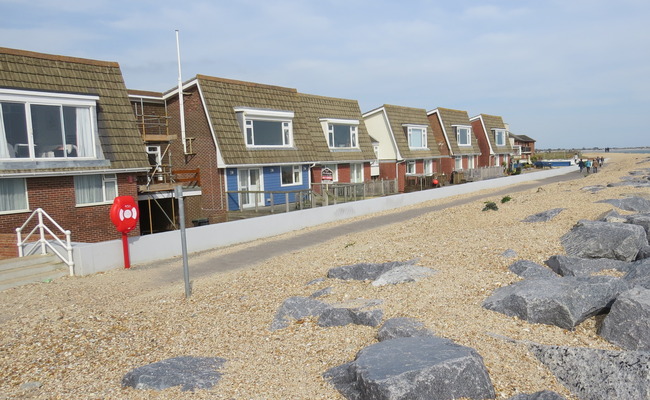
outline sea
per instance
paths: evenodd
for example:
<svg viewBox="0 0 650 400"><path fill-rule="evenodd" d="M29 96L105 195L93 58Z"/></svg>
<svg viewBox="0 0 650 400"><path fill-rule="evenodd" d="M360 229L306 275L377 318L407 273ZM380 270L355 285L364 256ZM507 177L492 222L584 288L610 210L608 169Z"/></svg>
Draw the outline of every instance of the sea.
<svg viewBox="0 0 650 400"><path fill-rule="evenodd" d="M650 153L650 148L610 148L610 153Z"/></svg>

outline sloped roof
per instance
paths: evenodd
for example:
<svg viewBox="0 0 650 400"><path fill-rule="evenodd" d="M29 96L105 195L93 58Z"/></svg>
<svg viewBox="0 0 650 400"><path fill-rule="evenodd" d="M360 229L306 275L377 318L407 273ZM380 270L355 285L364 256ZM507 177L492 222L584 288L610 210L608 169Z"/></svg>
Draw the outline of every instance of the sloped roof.
<svg viewBox="0 0 650 400"><path fill-rule="evenodd" d="M475 135L472 131L471 140L471 146L459 146L457 142L454 126L458 125L462 125L471 127L471 123L468 115L466 111L443 108L438 108L434 110L438 112L450 143L451 148L454 155L463 155L480 154L480 149Z"/></svg>
<svg viewBox="0 0 650 400"><path fill-rule="evenodd" d="M118 63L45 54L0 47L0 87L4 88L34 90L64 93L94 95L100 96L97 105L97 117L99 136L105 158L111 161L111 169L148 169L149 165L143 142L137 127L135 117L129 101L126 87ZM72 168L59 168L64 171ZM59 167L48 170L57 171Z"/></svg>
<svg viewBox="0 0 650 400"><path fill-rule="evenodd" d="M314 147L309 133L309 125L305 115L300 106L300 97L295 89L226 79L201 75L197 75L197 80L202 93L204 103L208 113L208 118L214 130L217 142L226 165L264 165L284 163L315 162L318 158L318 151ZM263 148L255 149L247 148L241 127L239 126L234 107L243 107L294 112L293 125L293 148Z"/></svg>
<svg viewBox="0 0 650 400"><path fill-rule="evenodd" d="M517 135L510 133L511 136L517 140L521 142L535 142L537 141L525 135Z"/></svg>
<svg viewBox="0 0 650 400"><path fill-rule="evenodd" d="M351 100L313 95L299 93L302 112L305 118L317 157L320 162L372 161L376 158L371 140L361 114L360 108L356 100ZM359 149L330 150L320 120L321 118L344 119L355 120L359 121L357 132Z"/></svg>
<svg viewBox="0 0 650 400"><path fill-rule="evenodd" d="M497 146L495 137L494 133L494 129L505 129L505 125L502 118L503 117L484 114L479 114L482 118L484 126L486 130L486 134L490 143L491 147L495 154L508 154L513 152L511 145L509 140L505 139L505 145L501 146Z"/></svg>
<svg viewBox="0 0 650 400"><path fill-rule="evenodd" d="M391 130L392 130L399 152L404 159L417 159L437 157L442 156L435 142L434 136L425 109L414 108L391 105L384 105L383 107L387 115ZM428 145L429 149L410 149L408 142L408 129L404 124L421 125L425 125L427 130Z"/></svg>

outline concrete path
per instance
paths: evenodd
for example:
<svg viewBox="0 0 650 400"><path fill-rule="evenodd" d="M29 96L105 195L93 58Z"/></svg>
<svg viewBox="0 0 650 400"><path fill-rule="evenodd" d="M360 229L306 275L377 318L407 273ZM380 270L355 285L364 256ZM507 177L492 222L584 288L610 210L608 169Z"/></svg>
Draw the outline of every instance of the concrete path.
<svg viewBox="0 0 650 400"><path fill-rule="evenodd" d="M288 238L262 242L249 246L242 250L223 255L210 256L208 251L189 256L189 267L191 280L212 274L252 266L265 260L285 253L292 252L311 246L315 243L327 241L334 237L373 229L390 224L402 222L419 216L424 213L442 210L449 207L447 203L432 206L413 208L403 211L397 211L379 216L365 218L351 222L342 222L333 227L313 230L303 233L299 233ZM508 186L496 192L475 195L466 197L454 203L454 207L483 199L507 195L554 183L578 179L584 175L571 171L566 174ZM181 257L170 260L137 266L134 268L156 268L158 273L151 277L149 284L156 286L183 281Z"/></svg>

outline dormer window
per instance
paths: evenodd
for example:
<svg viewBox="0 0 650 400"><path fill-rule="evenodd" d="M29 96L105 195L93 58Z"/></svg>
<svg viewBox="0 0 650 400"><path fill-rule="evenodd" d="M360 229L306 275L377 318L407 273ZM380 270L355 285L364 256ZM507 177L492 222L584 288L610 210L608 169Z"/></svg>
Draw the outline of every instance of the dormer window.
<svg viewBox="0 0 650 400"><path fill-rule="evenodd" d="M329 149L359 149L358 140L358 128L359 122L358 120L336 119L328 119L321 119L320 121L324 128L325 132L327 132L327 138Z"/></svg>
<svg viewBox="0 0 650 400"><path fill-rule="evenodd" d="M506 142L506 136L505 129L493 129L494 133L495 142L497 146L505 146Z"/></svg>
<svg viewBox="0 0 650 400"><path fill-rule="evenodd" d="M99 96L39 92L5 89L0 89L0 159L57 159L102 158L97 131L96 104Z"/></svg>
<svg viewBox="0 0 650 400"><path fill-rule="evenodd" d="M427 149L427 129L426 125L421 125L405 124L403 125L407 131L408 142L409 148L414 149Z"/></svg>
<svg viewBox="0 0 650 400"><path fill-rule="evenodd" d="M458 125L454 126L454 127L456 131L456 136L458 145L461 146L471 146L471 128L470 126Z"/></svg>
<svg viewBox="0 0 650 400"><path fill-rule="evenodd" d="M243 133L247 147L293 147L293 123L294 113L290 111L285 111L247 108L243 107L236 107L235 111Z"/></svg>

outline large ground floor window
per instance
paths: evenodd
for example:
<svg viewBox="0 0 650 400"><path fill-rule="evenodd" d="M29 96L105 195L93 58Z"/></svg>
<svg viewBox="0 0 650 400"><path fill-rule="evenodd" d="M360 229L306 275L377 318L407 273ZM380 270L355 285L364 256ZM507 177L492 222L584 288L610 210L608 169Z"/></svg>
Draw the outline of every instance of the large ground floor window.
<svg viewBox="0 0 650 400"><path fill-rule="evenodd" d="M105 174L101 175L82 175L74 177L75 195L77 205L81 205L100 204L112 202L114 198L118 195L117 177L116 174Z"/></svg>
<svg viewBox="0 0 650 400"><path fill-rule="evenodd" d="M28 211L28 206L26 180L23 178L10 178L8 179L0 179L0 213L5 213L21 211Z"/></svg>

